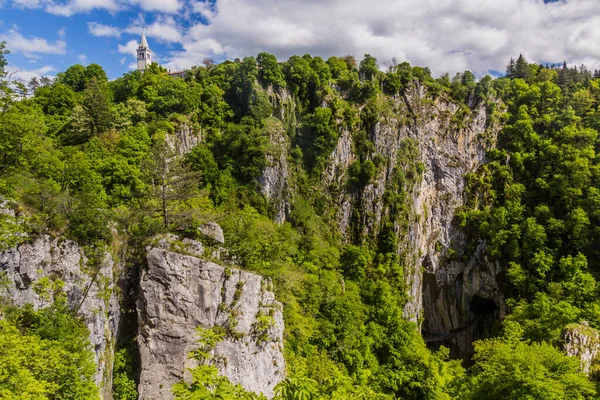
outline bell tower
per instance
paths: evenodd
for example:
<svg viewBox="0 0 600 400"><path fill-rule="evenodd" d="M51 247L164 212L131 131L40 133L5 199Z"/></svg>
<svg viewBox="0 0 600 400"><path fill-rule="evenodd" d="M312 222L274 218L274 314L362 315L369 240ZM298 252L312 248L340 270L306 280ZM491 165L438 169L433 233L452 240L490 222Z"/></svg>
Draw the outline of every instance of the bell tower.
<svg viewBox="0 0 600 400"><path fill-rule="evenodd" d="M150 49L146 38L145 31L143 31L139 45L137 51L137 69L142 72L146 70L146 69L152 62L152 53Z"/></svg>

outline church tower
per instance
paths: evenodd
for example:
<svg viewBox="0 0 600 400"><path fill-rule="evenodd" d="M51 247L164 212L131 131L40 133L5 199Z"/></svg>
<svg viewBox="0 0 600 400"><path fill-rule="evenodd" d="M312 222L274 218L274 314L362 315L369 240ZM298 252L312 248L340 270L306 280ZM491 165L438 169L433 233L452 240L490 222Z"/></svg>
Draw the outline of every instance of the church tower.
<svg viewBox="0 0 600 400"><path fill-rule="evenodd" d="M148 45L147 38L146 40L145 32L143 32L141 38L137 51L137 69L142 72L146 70L146 69L152 62L152 53Z"/></svg>

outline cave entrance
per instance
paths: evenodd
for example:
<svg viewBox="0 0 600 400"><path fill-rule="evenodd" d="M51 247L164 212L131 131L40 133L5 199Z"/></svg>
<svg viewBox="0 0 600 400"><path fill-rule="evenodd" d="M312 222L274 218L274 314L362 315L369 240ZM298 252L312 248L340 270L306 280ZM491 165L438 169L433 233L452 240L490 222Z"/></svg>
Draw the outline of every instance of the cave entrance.
<svg viewBox="0 0 600 400"><path fill-rule="evenodd" d="M471 298L470 303L470 307L472 312L477 315L482 316L491 316L495 315L498 310L498 306L494 300L489 298L486 298L476 294Z"/></svg>

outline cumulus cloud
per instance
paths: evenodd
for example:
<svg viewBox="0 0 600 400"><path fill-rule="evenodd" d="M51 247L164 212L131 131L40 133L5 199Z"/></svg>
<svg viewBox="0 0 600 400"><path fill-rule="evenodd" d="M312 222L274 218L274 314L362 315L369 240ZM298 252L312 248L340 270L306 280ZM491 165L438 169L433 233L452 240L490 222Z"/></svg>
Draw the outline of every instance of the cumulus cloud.
<svg viewBox="0 0 600 400"><path fill-rule="evenodd" d="M46 39L37 37L25 37L19 32L13 29L12 29L5 33L0 33L0 42L5 41L8 48L13 52L18 52L23 54L28 57L34 57L38 54L66 54L66 42L63 40L56 40L54 44L49 43Z"/></svg>
<svg viewBox="0 0 600 400"><path fill-rule="evenodd" d="M139 43L135 40L130 40L124 45L118 45L118 52L122 54L126 54L135 57L137 57L137 50Z"/></svg>
<svg viewBox="0 0 600 400"><path fill-rule="evenodd" d="M43 8L56 14L69 15L98 8L114 12L134 8L159 13L152 24L145 28L150 40L178 45L179 49L170 51L164 61L169 68L182 68L201 63L205 57L232 58L254 55L262 51L273 53L282 61L292 55L308 53L324 57L352 54L359 58L368 52L382 63L392 58L430 67L435 74L456 72L468 69L480 74L493 70L503 71L508 59L522 53L532 62L567 62L571 64L585 63L592 69L600 68L600 0L561 0L545 4L543 0L316 0L216 0L133 0L12 0L13 5L24 8ZM123 31L140 35L144 22L136 22Z"/></svg>
<svg viewBox="0 0 600 400"><path fill-rule="evenodd" d="M292 55L308 53L323 56L353 54L360 58L365 52L375 56L381 63L394 57L419 65L429 66L436 74L447 72L453 73L467 69L483 74L491 70L503 70L508 59L522 53L532 62L567 62L577 64L584 62L592 68L600 68L600 2L596 0L565 0L546 4L541 0L381 0L377 1L351 0L217 0L216 7L201 1L191 1L192 10L209 21L208 25L199 22L189 28L181 41L183 50L171 54L171 66L183 67L203 55L221 51L229 58L243 57L265 51L275 54L282 61Z"/></svg>
<svg viewBox="0 0 600 400"><path fill-rule="evenodd" d="M68 17L77 13L88 12L95 9L103 9L111 12L115 12L123 8L119 5L116 0L12 0L13 6L20 8L43 9L47 12L56 15Z"/></svg>
<svg viewBox="0 0 600 400"><path fill-rule="evenodd" d="M163 16L159 15L151 25L144 27L143 21L139 21L125 29L125 32L132 34L140 35L145 28L146 35L161 42L170 43L174 43L181 42L183 37L182 32L184 28L178 25L174 18L171 16Z"/></svg>
<svg viewBox="0 0 600 400"><path fill-rule="evenodd" d="M205 18L209 23L213 20L216 14L216 9L215 5L210 3L206 1L193 1L191 4L193 13L198 14Z"/></svg>
<svg viewBox="0 0 600 400"><path fill-rule="evenodd" d="M225 51L219 42L213 39L208 38L201 40L186 41L183 45L183 50L171 52L169 57L166 58L165 67L173 70L184 69L188 69L193 66L200 65L207 58L213 58L224 55Z"/></svg>
<svg viewBox="0 0 600 400"><path fill-rule="evenodd" d="M152 11L175 14L183 7L182 0L12 0L12 5L19 8L42 9L50 13L61 16L71 16L77 13L84 13L96 9L103 9L113 13L122 10L134 7L138 7L145 11L153 12Z"/></svg>
<svg viewBox="0 0 600 400"><path fill-rule="evenodd" d="M121 34L119 28L95 22L88 22L88 30L93 36L104 37L120 37Z"/></svg>
<svg viewBox="0 0 600 400"><path fill-rule="evenodd" d="M182 2L179 0L127 0L127 3L138 6L142 9L146 11L153 11L165 13L177 13L182 7Z"/></svg>
<svg viewBox="0 0 600 400"><path fill-rule="evenodd" d="M21 8L37 8L41 6L43 2L43 0L13 0L13 3L16 7Z"/></svg>
<svg viewBox="0 0 600 400"><path fill-rule="evenodd" d="M48 77L53 78L53 73L57 71L54 67L50 66L44 66L40 68L31 70L23 70L10 65L7 68L7 73L8 71L11 80L26 83L30 81L34 77L39 78L44 76Z"/></svg>

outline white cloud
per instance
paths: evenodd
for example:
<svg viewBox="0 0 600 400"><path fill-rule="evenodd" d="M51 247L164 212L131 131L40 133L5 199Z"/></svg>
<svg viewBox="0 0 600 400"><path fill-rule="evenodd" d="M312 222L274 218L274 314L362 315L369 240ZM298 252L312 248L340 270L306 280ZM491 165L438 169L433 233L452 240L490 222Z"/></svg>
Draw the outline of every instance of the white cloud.
<svg viewBox="0 0 600 400"><path fill-rule="evenodd" d="M15 6L19 8L37 8L41 6L43 2L43 0L13 0L14 7Z"/></svg>
<svg viewBox="0 0 600 400"><path fill-rule="evenodd" d="M192 3L192 11L197 14L199 14L205 18L209 22L213 20L216 14L216 7L213 5L205 1L196 1Z"/></svg>
<svg viewBox="0 0 600 400"><path fill-rule="evenodd" d="M308 53L325 57L352 54L360 58L366 53L375 56L382 64L393 57L413 64L429 66L436 75L445 72L453 73L468 69L480 74L492 69L503 71L508 59L522 53L532 62L568 62L574 64L585 62L591 69L600 68L600 0L563 0L547 4L540 0L295 0L218 0L216 4L203 0L11 0L14 6L25 8L42 8L59 15L70 15L95 9L104 9L112 12L139 7L142 11L152 11L160 13L146 31L152 48L153 41L181 45L181 49L171 51L166 59L167 67L175 69L201 63L203 58L212 56L233 58L256 54L262 51L273 53L282 61L292 55ZM144 23L138 21L124 31L140 35ZM128 54L134 54L128 42L125 46Z"/></svg>
<svg viewBox="0 0 600 400"><path fill-rule="evenodd" d="M6 47L13 52L19 52L28 57L34 57L38 54L66 54L66 42L63 40L56 40L54 44L49 43L46 39L35 37L31 37L27 38L17 31L13 29L5 33L0 33L0 41L6 41Z"/></svg>
<svg viewBox="0 0 600 400"><path fill-rule="evenodd" d="M149 12L159 12L171 14L175 14L183 8L183 0L12 0L12 5L18 8L43 9L49 13L61 16L71 16L77 13L84 13L96 9L102 9L111 12L115 12L129 8L136 7ZM4 0L0 0L1 5Z"/></svg>
<svg viewBox="0 0 600 400"><path fill-rule="evenodd" d="M25 83L29 82L33 77L40 77L45 76L53 78L52 73L56 72L55 68L51 66L44 66L40 68L31 70L25 70L19 69L13 66L9 65L7 69L11 80L15 81L19 81Z"/></svg>
<svg viewBox="0 0 600 400"><path fill-rule="evenodd" d="M309 54L324 56L352 54L360 58L366 53L376 56L381 64L393 57L419 65L429 66L436 75L445 72L453 73L467 69L483 74L491 69L503 71L508 59L522 53L532 62L563 62L576 63L587 62L590 68L600 68L600 0L567 0L546 4L541 0L380 0L376 1L352 0L218 0L216 8L202 1L192 0L192 18L199 13L210 25L197 23L186 32L181 41L183 50L171 54L170 67L177 68L200 62L204 56L222 52L229 58L241 57L267 51L284 60L294 54Z"/></svg>
<svg viewBox="0 0 600 400"><path fill-rule="evenodd" d="M120 37L121 34L119 28L95 22L88 22L88 29L90 33L94 36L107 37Z"/></svg>
<svg viewBox="0 0 600 400"><path fill-rule="evenodd" d="M130 40L124 45L118 45L118 52L122 54L126 54L135 57L137 57L137 53L138 43L136 40Z"/></svg>
<svg viewBox="0 0 600 400"><path fill-rule="evenodd" d="M20 8L26 8L35 9L42 8L47 12L56 15L68 17L78 13L88 12L95 9L103 9L112 12L116 12L122 8L115 0L36 0L12 0L14 6Z"/></svg>
<svg viewBox="0 0 600 400"><path fill-rule="evenodd" d="M81 54L77 57L80 62L84 64L87 63L87 56L85 54Z"/></svg>
<svg viewBox="0 0 600 400"><path fill-rule="evenodd" d="M182 7L182 2L179 0L126 0L129 4L138 6L142 9L146 11L153 11L173 14L178 12Z"/></svg>
<svg viewBox="0 0 600 400"><path fill-rule="evenodd" d="M145 31L148 38L167 43L174 43L181 42L183 37L182 32L184 29L180 27L172 16L161 16L159 15L151 25L145 27ZM144 29L143 22L139 21L125 29L125 32L132 34L140 35ZM150 48L152 48L152 44L150 42Z"/></svg>

